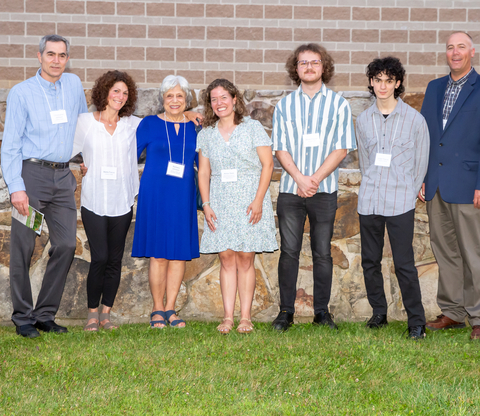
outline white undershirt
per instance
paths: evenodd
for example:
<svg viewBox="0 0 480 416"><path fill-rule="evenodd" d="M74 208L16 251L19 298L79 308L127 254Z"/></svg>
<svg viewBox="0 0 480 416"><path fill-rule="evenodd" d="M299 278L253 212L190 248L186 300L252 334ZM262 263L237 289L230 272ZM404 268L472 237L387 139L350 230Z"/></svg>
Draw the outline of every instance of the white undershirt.
<svg viewBox="0 0 480 416"><path fill-rule="evenodd" d="M134 116L122 117L118 123L114 134L110 135L103 124L95 119L93 113L79 114L75 135L72 157L82 152L85 165L88 169L86 176L82 179L81 202L82 206L100 216L119 216L127 214L134 203L134 199L139 189L139 179L137 163L136 131L141 119ZM101 179L101 172L104 167L116 167L116 179Z"/></svg>

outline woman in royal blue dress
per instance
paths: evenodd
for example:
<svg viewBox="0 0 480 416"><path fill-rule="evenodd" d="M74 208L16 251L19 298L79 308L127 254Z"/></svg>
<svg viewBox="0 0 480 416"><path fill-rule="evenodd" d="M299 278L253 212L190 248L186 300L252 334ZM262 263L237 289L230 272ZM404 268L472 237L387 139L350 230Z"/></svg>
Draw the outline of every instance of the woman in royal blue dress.
<svg viewBox="0 0 480 416"><path fill-rule="evenodd" d="M170 75L165 78L161 85L159 98L161 114L144 117L137 130L137 148L138 158L146 148L146 160L139 191L134 238L132 252L132 257L150 257L149 282L153 300L153 309L150 322L151 328L164 328L169 324L173 327L185 327L185 322L177 317L174 309L177 296L184 276L186 261L199 257L198 228L197 222L196 191L194 180L194 164L196 144L195 124L188 121L184 113L191 103L192 97L187 80L183 77Z"/></svg>

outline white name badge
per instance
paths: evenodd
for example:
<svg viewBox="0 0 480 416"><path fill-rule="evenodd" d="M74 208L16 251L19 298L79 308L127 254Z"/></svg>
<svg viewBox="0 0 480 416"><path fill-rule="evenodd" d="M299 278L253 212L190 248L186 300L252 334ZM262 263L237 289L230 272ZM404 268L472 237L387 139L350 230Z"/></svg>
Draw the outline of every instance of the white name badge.
<svg viewBox="0 0 480 416"><path fill-rule="evenodd" d="M63 108L62 110L52 111L50 111L51 121L52 119L52 124L59 124L66 123L68 122L66 112Z"/></svg>
<svg viewBox="0 0 480 416"><path fill-rule="evenodd" d="M106 167L102 166L101 169L101 179L110 180L116 180L117 178L117 167Z"/></svg>
<svg viewBox="0 0 480 416"><path fill-rule="evenodd" d="M237 180L237 169L223 169L225 170L221 170L221 178L222 182L236 182Z"/></svg>
<svg viewBox="0 0 480 416"><path fill-rule="evenodd" d="M166 174L169 176L177 177L179 178L183 178L184 173L185 165L173 162L168 162L168 165Z"/></svg>
<svg viewBox="0 0 480 416"><path fill-rule="evenodd" d="M389 167L390 167L391 159L392 155L390 154L388 154L376 153L375 164L376 166Z"/></svg>
<svg viewBox="0 0 480 416"><path fill-rule="evenodd" d="M320 137L319 133L312 133L310 134L305 134L303 135L303 139L304 147L313 147L320 146Z"/></svg>

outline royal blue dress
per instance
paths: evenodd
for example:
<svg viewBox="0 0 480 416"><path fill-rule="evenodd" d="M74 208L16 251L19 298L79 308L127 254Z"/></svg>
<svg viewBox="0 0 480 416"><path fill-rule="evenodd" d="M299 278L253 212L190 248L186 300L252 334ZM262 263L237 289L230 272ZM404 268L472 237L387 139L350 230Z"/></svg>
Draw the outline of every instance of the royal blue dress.
<svg viewBox="0 0 480 416"><path fill-rule="evenodd" d="M132 257L147 257L162 258L170 260L188 260L199 257L199 246L196 201L196 190L194 180L194 164L196 144L196 133L193 122L180 123L180 128L177 135L173 122L166 122L155 115L145 117L139 125L137 131L137 157L146 149L146 159L144 171L141 178L137 207L134 238L132 252ZM183 178L167 175L168 162L181 163L183 158L185 167ZM170 152L167 138L166 127L170 143ZM184 131L185 133L185 151L184 148Z"/></svg>

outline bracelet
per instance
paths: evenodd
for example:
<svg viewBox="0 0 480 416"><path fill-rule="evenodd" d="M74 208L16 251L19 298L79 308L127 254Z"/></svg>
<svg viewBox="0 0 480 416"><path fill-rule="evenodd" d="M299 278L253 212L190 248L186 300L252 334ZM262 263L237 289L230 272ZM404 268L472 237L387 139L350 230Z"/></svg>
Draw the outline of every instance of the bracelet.
<svg viewBox="0 0 480 416"><path fill-rule="evenodd" d="M210 201L205 201L207 202L202 203L202 208L207 205L210 205Z"/></svg>

